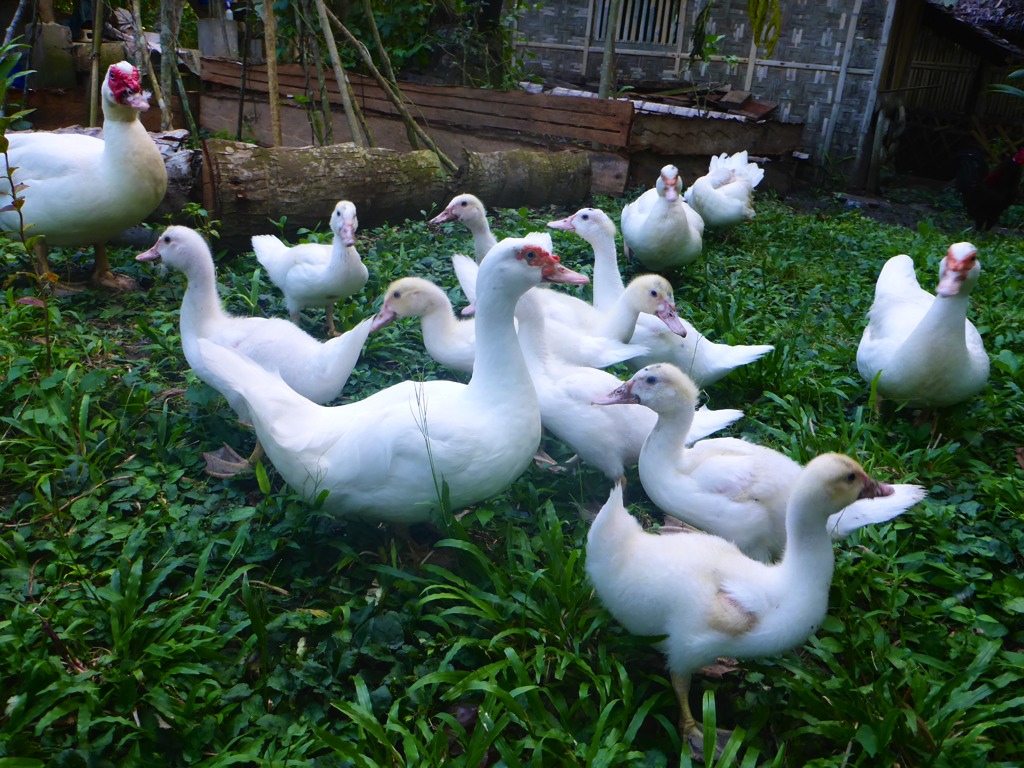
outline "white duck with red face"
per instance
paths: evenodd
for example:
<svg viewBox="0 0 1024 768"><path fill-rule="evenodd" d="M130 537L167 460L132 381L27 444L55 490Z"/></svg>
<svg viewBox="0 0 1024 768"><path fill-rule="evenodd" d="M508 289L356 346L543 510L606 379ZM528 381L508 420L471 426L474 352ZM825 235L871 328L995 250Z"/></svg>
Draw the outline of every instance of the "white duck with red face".
<svg viewBox="0 0 1024 768"><path fill-rule="evenodd" d="M655 271L680 267L692 262L701 254L704 222L698 213L685 202L682 195L679 172L675 165L666 165L662 169L654 189L647 190L636 200L623 208L621 219L622 234L627 254L635 257L647 268Z"/></svg>
<svg viewBox="0 0 1024 768"><path fill-rule="evenodd" d="M316 405L293 392L282 381L229 348L201 340L200 351L219 388L234 392L245 402L265 452L284 480L312 502L327 490L324 508L335 514L404 523L434 519L440 507L440 489L447 484L451 508L459 509L504 491L530 464L541 440L541 423L537 397L513 327L516 302L527 290L543 282L586 284L587 278L564 267L547 250L525 239L508 238L495 245L481 266L479 277L474 370L469 384L438 380L425 382L405 381L355 403L328 408Z"/></svg>
<svg viewBox="0 0 1024 768"><path fill-rule="evenodd" d="M940 263L936 296L924 290L918 284L912 259L906 255L893 256L882 268L876 284L875 296L857 353L857 366L860 374L869 384L878 376L878 393L884 397L919 407L946 407L965 400L981 391L988 380L990 364L981 336L966 316L970 294L978 282L981 270L976 248L968 242L952 244Z"/></svg>
<svg viewBox="0 0 1024 768"><path fill-rule="evenodd" d="M75 133L31 132L8 134L7 160L14 169L14 180L24 188L19 193L25 200L22 211L27 235L43 235L43 240L37 254L41 268L48 269L46 246L95 246L96 254L92 283L110 288L131 287L130 281L116 278L110 271L104 244L112 237L143 221L161 202L167 189L167 173L160 151L140 121L139 113L149 108L148 94L141 89L138 70L126 61L110 66L102 87L103 139ZM21 224L16 210L0 211L0 229L18 233ZM10 202L9 192L0 191L0 209Z"/></svg>

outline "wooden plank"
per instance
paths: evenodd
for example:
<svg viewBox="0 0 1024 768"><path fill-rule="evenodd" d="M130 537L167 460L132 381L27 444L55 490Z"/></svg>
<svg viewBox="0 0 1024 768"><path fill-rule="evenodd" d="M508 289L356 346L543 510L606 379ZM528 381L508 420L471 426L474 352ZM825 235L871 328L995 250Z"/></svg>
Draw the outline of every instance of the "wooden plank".
<svg viewBox="0 0 1024 768"><path fill-rule="evenodd" d="M400 87L411 114L425 122L467 127L474 130L489 129L504 130L585 142L596 142L616 147L626 147L634 113L631 103L613 100L469 88L458 86L433 86L404 82ZM357 75L350 75L353 91L363 110L384 115L397 115L397 110L373 80ZM237 62L203 57L202 80L238 89L241 82L241 66ZM286 97L306 95L307 74L300 65L281 65L279 73L279 92ZM246 73L246 88L263 94L268 91L265 67L252 66ZM340 92L329 73L326 78L329 101L340 104Z"/></svg>

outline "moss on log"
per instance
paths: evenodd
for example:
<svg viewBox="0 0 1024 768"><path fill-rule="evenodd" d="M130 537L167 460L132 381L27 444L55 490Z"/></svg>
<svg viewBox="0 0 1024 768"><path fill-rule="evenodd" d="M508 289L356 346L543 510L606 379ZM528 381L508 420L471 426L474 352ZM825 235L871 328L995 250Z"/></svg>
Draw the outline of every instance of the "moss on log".
<svg viewBox="0 0 1024 768"><path fill-rule="evenodd" d="M204 204L212 217L220 221L220 243L230 249L248 249L251 235L277 233L275 222L286 216L286 231L293 233L299 228L324 228L336 201L346 198L356 204L362 227L420 217L426 212L437 211L454 195L464 191L479 195L489 207L536 206L551 204L570 204L587 198L590 188L590 164L586 153L577 151L545 152L518 149L485 154L468 152L458 177L448 176L432 151L401 152L376 148L361 148L350 144L296 148L282 147L268 148L234 141L211 139L204 143L203 180Z"/></svg>

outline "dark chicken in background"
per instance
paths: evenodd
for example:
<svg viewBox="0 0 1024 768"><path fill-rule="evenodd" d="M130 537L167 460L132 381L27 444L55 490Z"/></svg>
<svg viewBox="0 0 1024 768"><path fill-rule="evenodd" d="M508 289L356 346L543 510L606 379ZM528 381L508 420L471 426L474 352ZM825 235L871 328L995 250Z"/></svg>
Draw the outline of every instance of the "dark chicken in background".
<svg viewBox="0 0 1024 768"><path fill-rule="evenodd" d="M987 153L979 146L975 146L960 152L956 186L961 195L964 208L978 231L985 231L997 225L1002 214L1017 198L1024 162L1024 148L1013 154L1007 154L994 168L990 168Z"/></svg>

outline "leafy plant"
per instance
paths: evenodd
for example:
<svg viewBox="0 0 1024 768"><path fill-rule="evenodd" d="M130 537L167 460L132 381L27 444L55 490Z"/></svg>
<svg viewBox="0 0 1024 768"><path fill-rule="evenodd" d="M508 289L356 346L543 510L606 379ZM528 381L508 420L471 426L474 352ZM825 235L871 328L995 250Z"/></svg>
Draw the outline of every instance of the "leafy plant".
<svg viewBox="0 0 1024 768"><path fill-rule="evenodd" d="M618 626L595 599L584 571L588 514L607 497L608 481L588 467L557 474L532 468L503 494L468 509L451 509L443 529L399 532L360 521L336 519L305 503L268 467L257 476L215 481L202 475L202 449L252 439L220 396L188 371L178 334L181 279L158 277L148 295L60 297L39 303L32 282L8 283L0 339L0 653L0 767L20 765L485 765L673 766L691 764L676 730L677 703L660 654ZM880 265L893 253L908 252L924 275L951 242L965 237L954 197L935 197L927 223L907 228L878 223L825 194L812 214L762 193L756 219L724 240L709 234L703 259L673 280L680 313L716 341L776 344L776 352L720 381L703 394L711 407L742 407L746 415L729 433L779 449L801 462L830 449L851 453L882 479L925 484L930 497L905 515L839 543L828 617L811 642L780 658L744 661L723 680L696 680L692 704L706 724L734 730L722 757L704 756L709 766L1020 765L1023 581L1024 494L1016 448L1024 444L1019 233L993 232L976 241L985 270L970 309L993 358L991 382L982 395L926 424L874 396L852 364ZM372 272L368 287L339 310L347 327L372 314L387 283L412 272L455 286L447 253L469 241L451 227L438 234L418 219L360 232L359 247ZM358 399L401 380L451 376L425 355L418 332L398 322L371 336L342 398ZM234 312L283 317L283 299L249 257L217 265L224 302ZM492 212L498 236L536 230L568 211L509 209ZM650 528L662 520L632 470L628 486L634 513ZM577 237L555 235L562 260L587 272L591 250ZM609 212L621 210L623 198L592 201ZM0 238L0 252L19 253L20 241ZM569 456L569 449L547 439L551 455Z"/></svg>

